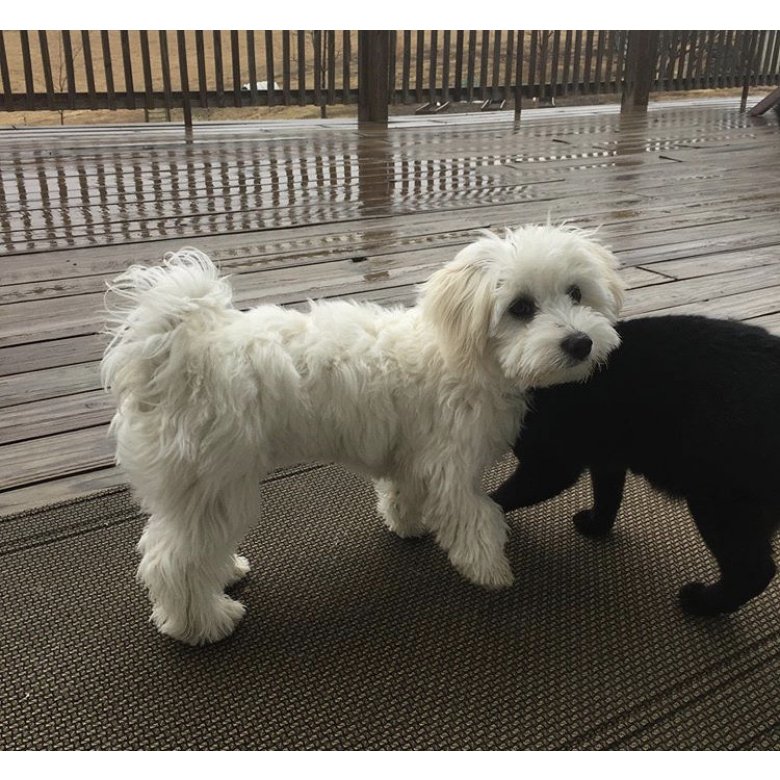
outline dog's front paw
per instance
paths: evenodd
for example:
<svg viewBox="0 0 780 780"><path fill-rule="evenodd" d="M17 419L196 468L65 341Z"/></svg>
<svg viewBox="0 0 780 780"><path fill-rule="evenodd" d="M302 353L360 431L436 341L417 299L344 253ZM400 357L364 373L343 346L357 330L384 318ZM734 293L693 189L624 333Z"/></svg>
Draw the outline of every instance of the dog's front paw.
<svg viewBox="0 0 780 780"><path fill-rule="evenodd" d="M385 526L392 532L401 538L418 538L424 536L428 531L420 518L402 503L400 496L397 490L391 486L389 482L384 483L380 481L376 483L377 505L377 511L383 519Z"/></svg>
<svg viewBox="0 0 780 780"><path fill-rule="evenodd" d="M573 516L573 522L577 531L586 536L593 537L606 536L611 530L613 525L612 521L605 521L597 516L592 509L586 509L578 512Z"/></svg>
<svg viewBox="0 0 780 780"><path fill-rule="evenodd" d="M225 587L228 587L242 580L249 572L251 568L250 564L246 557L238 555L233 555L230 575Z"/></svg>
<svg viewBox="0 0 780 780"><path fill-rule="evenodd" d="M452 560L453 566L470 582L481 587L494 590L508 588L513 584L514 578L508 558L503 554L487 560L479 559L464 561Z"/></svg>
<svg viewBox="0 0 780 780"><path fill-rule="evenodd" d="M158 606L153 609L151 619L161 633L179 641L195 646L216 642L230 635L245 613L245 605L224 595L213 598L198 608L193 608L184 614L168 615Z"/></svg>
<svg viewBox="0 0 780 780"><path fill-rule="evenodd" d="M724 603L723 593L719 585L709 585L699 582L692 582L683 586L679 592L679 599L682 609L688 614L696 616L703 616L710 617L735 611L737 607Z"/></svg>

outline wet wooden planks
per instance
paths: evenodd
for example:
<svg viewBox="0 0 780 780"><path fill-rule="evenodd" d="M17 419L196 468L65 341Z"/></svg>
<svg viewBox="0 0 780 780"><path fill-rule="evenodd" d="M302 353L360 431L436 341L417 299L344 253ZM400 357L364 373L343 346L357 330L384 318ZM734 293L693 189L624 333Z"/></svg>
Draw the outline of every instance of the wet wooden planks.
<svg viewBox="0 0 780 780"><path fill-rule="evenodd" d="M780 201L775 175L780 134L774 116L754 120L739 112L737 101L709 101L654 107L646 117L627 119L608 108L528 112L518 126L506 115L397 121L386 131L365 130L350 122L223 124L196 128L191 137L170 126L0 131L0 447L0 514L72 496L121 482L121 472L113 466L106 430L112 407L100 388L98 361L104 345L99 334L104 282L133 262L151 262L188 243L204 248L232 277L240 306L271 302L300 307L310 297L350 297L402 304L413 302L415 286L482 230L551 219L599 229L624 263L628 316L669 311L692 311L751 319L780 333Z"/></svg>

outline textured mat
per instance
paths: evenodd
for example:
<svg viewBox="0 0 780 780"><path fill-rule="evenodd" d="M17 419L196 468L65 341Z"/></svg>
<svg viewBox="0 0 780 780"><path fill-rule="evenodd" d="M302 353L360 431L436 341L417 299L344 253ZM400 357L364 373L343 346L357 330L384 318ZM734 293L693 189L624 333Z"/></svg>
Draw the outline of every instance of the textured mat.
<svg viewBox="0 0 780 780"><path fill-rule="evenodd" d="M149 606L133 579L136 560L133 548L143 521L122 489L0 521L0 748L7 749L521 749L774 749L780 746L780 597L778 583L735 616L713 620L686 618L677 608L675 590L687 579L712 577L714 567L683 506L673 504L631 479L617 530L609 540L591 541L575 534L568 517L589 499L584 483L554 501L512 516L509 552L517 577L515 587L503 593L484 592L462 581L431 540L402 541L386 531L374 513L371 487L338 467L326 466L282 476L262 485L267 516L242 547L254 570L236 590L249 612L231 639L197 650L160 637L147 621ZM489 486L509 471L507 462L488 475Z"/></svg>

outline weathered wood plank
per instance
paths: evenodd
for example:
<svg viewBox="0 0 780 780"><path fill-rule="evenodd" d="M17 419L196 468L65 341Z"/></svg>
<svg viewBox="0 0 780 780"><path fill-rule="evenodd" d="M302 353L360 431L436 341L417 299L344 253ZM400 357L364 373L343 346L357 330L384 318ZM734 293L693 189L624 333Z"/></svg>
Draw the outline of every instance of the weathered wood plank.
<svg viewBox="0 0 780 780"><path fill-rule="evenodd" d="M0 377L0 408L51 398L64 396L94 390L100 387L99 362L90 361L66 366L60 366Z"/></svg>
<svg viewBox="0 0 780 780"><path fill-rule="evenodd" d="M114 465L85 473L51 479L46 482L0 492L0 517L36 508L44 505L68 500L79 496L125 484L127 480L122 470Z"/></svg>
<svg viewBox="0 0 780 780"><path fill-rule="evenodd" d="M63 433L53 436L8 444L0 448L0 491L23 486L44 480L54 474L62 476L100 469L113 465L113 448L107 434L107 425Z"/></svg>
<svg viewBox="0 0 780 780"><path fill-rule="evenodd" d="M76 395L62 396L57 398L31 402L5 408L0 419L0 446L13 442L49 436L67 431L109 423L113 413L113 404L109 395L101 390L97 390Z"/></svg>
<svg viewBox="0 0 780 780"><path fill-rule="evenodd" d="M0 376L37 371L41 369L70 365L86 362L93 362L100 359L105 347L105 338L91 333L90 335L28 343L0 349Z"/></svg>

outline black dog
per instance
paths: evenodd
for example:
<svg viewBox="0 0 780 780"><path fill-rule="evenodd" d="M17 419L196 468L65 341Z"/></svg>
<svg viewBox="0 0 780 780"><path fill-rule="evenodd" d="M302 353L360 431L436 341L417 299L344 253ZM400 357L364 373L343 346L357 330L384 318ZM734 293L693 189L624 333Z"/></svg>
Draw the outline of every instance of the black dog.
<svg viewBox="0 0 780 780"><path fill-rule="evenodd" d="M654 486L675 497L685 498L700 533L719 564L721 577L716 584L689 583L680 590L681 605L688 613L704 615L732 612L765 589L776 572L771 553L771 539L780 518L780 339L755 326L695 316L665 316L620 322L618 328L623 344L611 354L607 365L586 383L562 385L533 392L531 407L514 450L520 464L516 472L491 496L507 511L549 499L574 483L586 468L590 469L595 505L574 515L575 526L583 533L595 537L611 530L621 501L626 470L642 475Z"/></svg>

